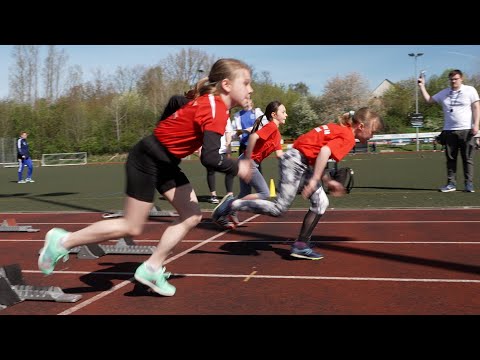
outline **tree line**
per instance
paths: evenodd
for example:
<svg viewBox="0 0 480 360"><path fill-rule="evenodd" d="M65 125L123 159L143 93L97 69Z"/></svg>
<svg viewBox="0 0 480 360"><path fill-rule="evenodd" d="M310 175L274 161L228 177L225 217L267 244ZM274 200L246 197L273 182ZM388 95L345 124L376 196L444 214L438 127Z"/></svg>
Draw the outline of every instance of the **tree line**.
<svg viewBox="0 0 480 360"><path fill-rule="evenodd" d="M30 133L29 142L35 159L43 153L74 152L86 152L91 155L113 154L126 152L142 137L151 133L168 100L172 95L184 93L209 70L216 58L203 51L194 48L182 49L177 53L169 55L154 66L117 67L113 74L106 74L100 70L93 72L92 80L84 81L82 68L78 65L68 66L68 54L54 45L48 46L46 58L39 59L40 45L18 45L13 48L12 56L15 62L9 73L9 97L0 100L0 138L17 137L20 131L24 130ZM256 73L253 67L253 99L256 107L264 109L271 100L278 100L285 104L289 117L281 132L284 138L293 139L314 127L335 120L337 116L347 111L369 105L382 116L386 125L385 133L403 133L416 131L411 126L408 114L415 111L415 94L416 79L406 79L396 83L380 97L372 98L367 79L357 73L334 76L327 81L323 93L319 96L312 95L305 83L285 84L275 83L268 72ZM442 109L438 106L426 104L420 96L419 111L424 114L425 121L423 131L439 131L443 125ZM451 69L446 69L442 74L429 77L427 87L428 93L433 94L448 86L448 74ZM465 83L480 89L480 75L466 74ZM239 108L231 109L233 115Z"/></svg>

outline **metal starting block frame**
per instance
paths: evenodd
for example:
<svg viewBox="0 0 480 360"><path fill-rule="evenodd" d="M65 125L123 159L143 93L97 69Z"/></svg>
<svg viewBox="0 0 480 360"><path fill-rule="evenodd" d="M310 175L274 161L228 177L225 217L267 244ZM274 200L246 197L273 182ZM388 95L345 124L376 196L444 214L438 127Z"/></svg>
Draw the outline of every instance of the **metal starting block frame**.
<svg viewBox="0 0 480 360"><path fill-rule="evenodd" d="M154 205L150 211L149 216L150 217L179 217L178 213L171 211L157 210L155 206ZM111 211L107 212L102 215L103 218L108 219L122 217L123 215L123 210L119 210L121 211Z"/></svg>
<svg viewBox="0 0 480 360"><path fill-rule="evenodd" d="M16 220L12 218L13 219L8 219L4 220L0 226L0 232L37 232L40 230L38 229L33 229L32 226L28 225L24 226L18 226Z"/></svg>
<svg viewBox="0 0 480 360"><path fill-rule="evenodd" d="M140 255L150 255L156 250L156 246L144 246L136 245L134 241L131 237L121 238L115 245L106 245L92 244L79 246L74 248L70 249L69 253L76 253L78 259L96 259L105 255L110 254L117 254Z"/></svg>
<svg viewBox="0 0 480 360"><path fill-rule="evenodd" d="M12 264L0 268L0 310L2 310L9 306L22 302L26 300L43 301L68 302L72 303L76 302L82 298L82 295L76 294L65 294L60 287L48 286L40 286L26 285L22 275L22 271L19 264Z"/></svg>

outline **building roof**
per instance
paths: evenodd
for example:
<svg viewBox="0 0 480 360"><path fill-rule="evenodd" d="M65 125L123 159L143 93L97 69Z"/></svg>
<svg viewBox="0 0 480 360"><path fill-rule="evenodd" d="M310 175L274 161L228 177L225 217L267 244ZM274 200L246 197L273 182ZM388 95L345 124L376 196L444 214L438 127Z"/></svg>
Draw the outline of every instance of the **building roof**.
<svg viewBox="0 0 480 360"><path fill-rule="evenodd" d="M372 92L371 97L375 98L383 96L384 93L391 88L394 84L394 83L387 79L384 79Z"/></svg>

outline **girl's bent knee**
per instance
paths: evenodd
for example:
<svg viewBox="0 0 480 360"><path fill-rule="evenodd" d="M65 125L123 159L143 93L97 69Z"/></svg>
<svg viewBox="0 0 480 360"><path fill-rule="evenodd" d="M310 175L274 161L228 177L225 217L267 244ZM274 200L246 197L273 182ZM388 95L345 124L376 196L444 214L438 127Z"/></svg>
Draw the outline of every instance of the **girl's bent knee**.
<svg viewBox="0 0 480 360"><path fill-rule="evenodd" d="M142 234L143 230L143 226L140 227L136 226L137 227L133 227L128 230L128 236L135 237L140 236Z"/></svg>
<svg viewBox="0 0 480 360"><path fill-rule="evenodd" d="M200 213L201 214L196 214L189 217L184 220L184 222L189 228L193 228L195 227L201 222L202 218L202 214Z"/></svg>

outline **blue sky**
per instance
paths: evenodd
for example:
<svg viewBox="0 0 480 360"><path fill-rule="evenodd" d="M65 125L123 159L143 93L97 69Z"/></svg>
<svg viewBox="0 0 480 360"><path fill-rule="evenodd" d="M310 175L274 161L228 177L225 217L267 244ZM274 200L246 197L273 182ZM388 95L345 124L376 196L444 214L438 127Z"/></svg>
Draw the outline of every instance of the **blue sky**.
<svg viewBox="0 0 480 360"><path fill-rule="evenodd" d="M426 70L426 76L439 75L447 68L458 68L468 74L480 73L480 45L271 45L57 45L57 49L64 49L69 56L68 65L81 65L86 81L94 69L100 68L107 73L113 73L118 66L155 65L161 60L183 48L191 48L200 49L218 58L223 57L238 58L253 66L255 72L269 71L275 83L289 84L303 82L309 87L312 94L321 96L326 81L336 75L344 76L355 71L368 80L370 89L374 90L385 78L393 82L414 77L414 58L407 55L411 53L425 53L417 59L417 71ZM12 45L0 45L0 99L8 96L8 70L12 63ZM45 51L41 53L42 60L45 55Z"/></svg>

